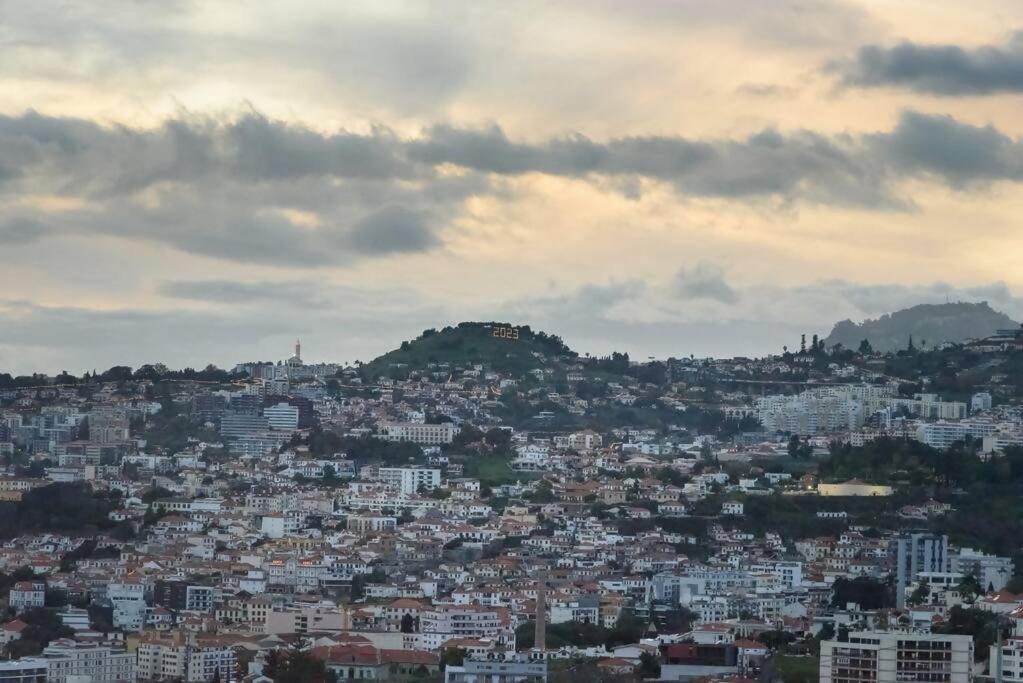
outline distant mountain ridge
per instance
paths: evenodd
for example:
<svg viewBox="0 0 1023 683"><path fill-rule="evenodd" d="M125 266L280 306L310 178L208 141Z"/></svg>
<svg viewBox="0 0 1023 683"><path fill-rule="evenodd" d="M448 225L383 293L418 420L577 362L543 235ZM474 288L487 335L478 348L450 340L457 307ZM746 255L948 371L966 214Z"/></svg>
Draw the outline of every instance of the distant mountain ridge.
<svg viewBox="0 0 1023 683"><path fill-rule="evenodd" d="M930 348L945 342L960 343L973 338L980 338L992 335L999 329L1006 329L1019 326L1009 316L991 308L987 302L974 303L958 302L942 304L921 304L873 319L868 319L859 324L847 319L836 324L824 342L829 347L840 344L847 348L856 349L863 339L867 339L875 351L888 352L906 348L911 337L918 348L924 343Z"/></svg>

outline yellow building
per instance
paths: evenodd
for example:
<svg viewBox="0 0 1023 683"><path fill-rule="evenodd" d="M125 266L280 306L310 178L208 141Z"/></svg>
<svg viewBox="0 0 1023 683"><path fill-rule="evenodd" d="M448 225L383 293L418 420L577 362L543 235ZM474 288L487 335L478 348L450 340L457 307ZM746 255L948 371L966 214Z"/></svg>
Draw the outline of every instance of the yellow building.
<svg viewBox="0 0 1023 683"><path fill-rule="evenodd" d="M855 479L840 483L818 484L818 494L822 496L832 497L873 496L889 496L893 494L893 488L886 485L872 485L859 480Z"/></svg>

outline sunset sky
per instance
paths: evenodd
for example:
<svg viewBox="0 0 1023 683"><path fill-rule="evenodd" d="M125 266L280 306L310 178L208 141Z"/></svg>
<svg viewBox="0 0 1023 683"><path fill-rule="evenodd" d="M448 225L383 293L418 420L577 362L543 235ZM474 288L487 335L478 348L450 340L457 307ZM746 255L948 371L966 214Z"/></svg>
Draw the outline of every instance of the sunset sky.
<svg viewBox="0 0 1023 683"><path fill-rule="evenodd" d="M174 367L284 358L300 336L307 361L366 361L424 330L464 320L506 320L559 334L579 352L628 351L636 356L763 354L798 345L800 332L825 334L840 319L861 320L917 303L980 299L1020 320L1023 311L1023 3L1018 0L667 0L316 2L162 0L50 1L0 0L0 372L72 372L161 361Z"/></svg>

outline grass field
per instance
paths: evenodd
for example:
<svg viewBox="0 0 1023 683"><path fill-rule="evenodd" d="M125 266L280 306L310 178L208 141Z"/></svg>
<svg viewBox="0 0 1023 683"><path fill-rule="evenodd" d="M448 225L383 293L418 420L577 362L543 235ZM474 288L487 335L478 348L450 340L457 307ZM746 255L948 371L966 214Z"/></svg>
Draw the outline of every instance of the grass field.
<svg viewBox="0 0 1023 683"><path fill-rule="evenodd" d="M781 655L774 658L775 668L778 674L785 683L819 683L819 658L810 656Z"/></svg>

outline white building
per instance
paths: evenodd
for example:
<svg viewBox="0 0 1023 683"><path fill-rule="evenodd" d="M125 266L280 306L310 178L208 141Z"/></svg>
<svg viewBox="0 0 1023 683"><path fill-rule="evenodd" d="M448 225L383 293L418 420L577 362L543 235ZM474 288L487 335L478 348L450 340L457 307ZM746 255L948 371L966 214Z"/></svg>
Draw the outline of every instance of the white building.
<svg viewBox="0 0 1023 683"><path fill-rule="evenodd" d="M266 407L263 412L271 428L277 431L293 431L298 428L299 420L299 408L285 402L281 402L273 406Z"/></svg>
<svg viewBox="0 0 1023 683"><path fill-rule="evenodd" d="M441 470L431 468L407 468L381 467L378 471L379 480L396 491L404 495L410 495L422 491L430 491L440 486Z"/></svg>
<svg viewBox="0 0 1023 683"><path fill-rule="evenodd" d="M448 666L445 670L445 683L538 683L547 681L547 664L546 660L534 661L525 658L508 661L504 660L480 660L466 659L461 666Z"/></svg>
<svg viewBox="0 0 1023 683"><path fill-rule="evenodd" d="M382 438L389 441L402 442L409 442L427 445L439 445L452 443L455 436L459 431L458 427L452 423L431 424L409 423L392 423L381 426Z"/></svg>
<svg viewBox="0 0 1023 683"><path fill-rule="evenodd" d="M963 548L951 556L951 571L965 576L972 575L976 577L982 590L1001 591L1014 574L1014 564L1011 558L991 555L969 548Z"/></svg>
<svg viewBox="0 0 1023 683"><path fill-rule="evenodd" d="M83 680L92 683L116 683L135 680L135 671L136 655L121 648L117 648L102 644L80 642L70 639L53 640L44 650L42 655L48 662L48 682L53 683L76 683ZM0 680L4 680L0 673Z"/></svg>
<svg viewBox="0 0 1023 683"><path fill-rule="evenodd" d="M45 604L45 598L46 584L40 581L23 581L15 584L11 589L9 595L9 604L17 613L32 608L43 607Z"/></svg>
<svg viewBox="0 0 1023 683"><path fill-rule="evenodd" d="M113 606L113 626L129 631L140 631L143 627L147 607L145 601L145 586L136 579L126 579L108 584L107 595Z"/></svg>
<svg viewBox="0 0 1023 683"><path fill-rule="evenodd" d="M229 639L220 636L173 633L162 633L148 632L141 637L137 652L137 675L140 680L164 681L181 680L190 683L206 683L219 674L221 683L231 683L237 680L235 652Z"/></svg>
<svg viewBox="0 0 1023 683"><path fill-rule="evenodd" d="M0 661L0 681L7 683L46 683L48 672L48 663L46 659L41 657L32 657L8 661Z"/></svg>
<svg viewBox="0 0 1023 683"><path fill-rule="evenodd" d="M831 640L822 642L820 652L820 683L860 683L867 680L877 683L898 683L909 680L924 681L931 683L968 683L972 680L973 640L971 636L957 635L942 635L902 632L851 632L847 643Z"/></svg>
<svg viewBox="0 0 1023 683"><path fill-rule="evenodd" d="M998 668L1002 671L1001 680L1005 683L1023 683L1023 638L1015 637L1004 642L1000 654L997 645L991 645L989 660L990 674L993 678Z"/></svg>

